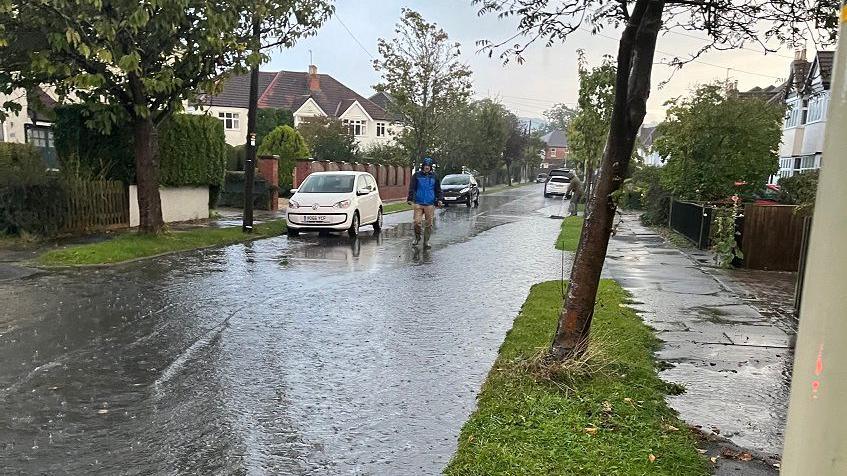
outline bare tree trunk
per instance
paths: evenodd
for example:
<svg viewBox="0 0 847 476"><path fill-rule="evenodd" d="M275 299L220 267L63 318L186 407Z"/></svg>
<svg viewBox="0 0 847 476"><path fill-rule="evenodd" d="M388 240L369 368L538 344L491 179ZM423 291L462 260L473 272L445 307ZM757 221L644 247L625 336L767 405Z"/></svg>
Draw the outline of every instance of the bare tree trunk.
<svg viewBox="0 0 847 476"><path fill-rule="evenodd" d="M617 62L616 90L610 130L603 156L599 177L593 187L592 197L572 269L565 305L560 315L550 354L552 358L562 360L581 355L587 346L598 286L611 232L616 207L611 196L621 185L627 173L636 135L646 113L646 102L649 95L652 64L665 1L661 0L637 0L620 41Z"/></svg>
<svg viewBox="0 0 847 476"><path fill-rule="evenodd" d="M507 184L510 188L512 185L512 162L510 161L506 161L506 166Z"/></svg>
<svg viewBox="0 0 847 476"><path fill-rule="evenodd" d="M156 234L161 230L163 222L158 182L158 145L156 128L151 118L136 118L133 125L136 177L140 224L138 229L145 233Z"/></svg>

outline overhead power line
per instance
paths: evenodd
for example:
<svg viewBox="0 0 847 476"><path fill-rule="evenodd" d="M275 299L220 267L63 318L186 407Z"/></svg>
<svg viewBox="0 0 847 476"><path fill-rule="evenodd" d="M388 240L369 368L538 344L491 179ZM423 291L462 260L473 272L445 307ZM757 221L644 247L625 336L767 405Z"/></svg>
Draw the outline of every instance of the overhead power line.
<svg viewBox="0 0 847 476"><path fill-rule="evenodd" d="M369 52L359 40L347 26L336 12L335 17L344 28L351 37L358 45L372 60L376 58Z"/></svg>

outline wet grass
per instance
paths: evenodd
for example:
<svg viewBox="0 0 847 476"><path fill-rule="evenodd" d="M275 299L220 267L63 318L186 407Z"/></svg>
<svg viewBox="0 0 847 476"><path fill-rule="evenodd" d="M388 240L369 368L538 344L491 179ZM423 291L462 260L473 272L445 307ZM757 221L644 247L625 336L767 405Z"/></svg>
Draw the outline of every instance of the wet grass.
<svg viewBox="0 0 847 476"><path fill-rule="evenodd" d="M412 210L412 206L405 202L396 202L398 203L385 204L383 207L383 214L389 214Z"/></svg>
<svg viewBox="0 0 847 476"><path fill-rule="evenodd" d="M275 236L285 233L286 227L284 220L276 220L255 225L253 234L243 234L240 227L212 228L201 228L183 231L165 232L155 236L129 232L117 235L113 238L102 242L71 246L46 252L37 258L36 263L43 266L72 266L106 264L113 264L173 252L225 245Z"/></svg>
<svg viewBox="0 0 847 476"><path fill-rule="evenodd" d="M556 249L567 251L576 251L579 243L584 217L582 216L570 216L564 218L562 223L560 232L556 244Z"/></svg>
<svg viewBox="0 0 847 476"><path fill-rule="evenodd" d="M653 353L659 342L631 308L625 307L628 295L612 280L602 280L591 331L592 341L586 362L561 366L555 371L538 371L549 365L538 357L551 341L562 300L560 280L535 285L500 349L499 355L478 397L478 408L462 428L457 452L444 472L449 475L538 475L561 474L588 475L708 475L707 461L698 454L694 435L665 403L665 397L672 389L657 376Z"/></svg>

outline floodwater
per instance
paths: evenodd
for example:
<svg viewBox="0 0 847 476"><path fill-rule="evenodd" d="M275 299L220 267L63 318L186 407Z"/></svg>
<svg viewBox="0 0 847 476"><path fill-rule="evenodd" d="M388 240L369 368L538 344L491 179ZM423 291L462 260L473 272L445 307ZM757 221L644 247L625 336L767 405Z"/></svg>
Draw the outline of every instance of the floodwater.
<svg viewBox="0 0 847 476"><path fill-rule="evenodd" d="M0 283L0 457L4 474L439 474L454 452L459 429L475 406L475 396L532 284L561 276L561 255L552 248L560 223L547 217L560 209L557 200L544 200L539 185L483 196L479 208L453 207L439 211L431 252L414 252L411 245L410 213L389 216L380 237L368 231L357 241L344 236L277 238L160 258L111 268L42 273Z"/></svg>

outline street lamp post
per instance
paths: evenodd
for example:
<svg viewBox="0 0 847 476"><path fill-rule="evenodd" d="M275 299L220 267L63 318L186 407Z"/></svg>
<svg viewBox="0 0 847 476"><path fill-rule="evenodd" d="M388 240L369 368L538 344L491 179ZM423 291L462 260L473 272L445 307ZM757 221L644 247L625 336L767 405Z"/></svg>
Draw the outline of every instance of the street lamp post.
<svg viewBox="0 0 847 476"><path fill-rule="evenodd" d="M825 162L821 169L813 219L801 305L799 332L795 353L788 420L782 467L782 475L843 475L847 474L847 367L847 250L844 239L847 234L847 214L844 209L847 199L847 188L843 185L847 176L847 51L847 3L842 3L839 37L830 90L830 100L823 153Z"/></svg>

